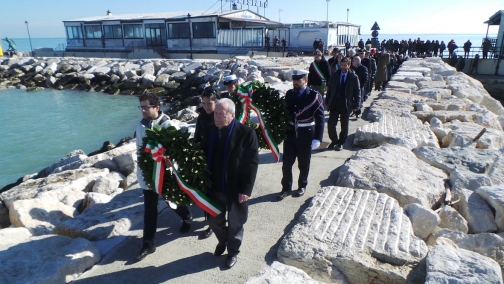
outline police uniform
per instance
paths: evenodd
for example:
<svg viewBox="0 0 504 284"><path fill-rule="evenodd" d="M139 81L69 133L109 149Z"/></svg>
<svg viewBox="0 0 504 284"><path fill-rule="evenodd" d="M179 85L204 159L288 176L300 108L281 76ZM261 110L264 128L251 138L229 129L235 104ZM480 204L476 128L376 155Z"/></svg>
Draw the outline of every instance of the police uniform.
<svg viewBox="0 0 504 284"><path fill-rule="evenodd" d="M291 117L290 126L287 132L287 136L284 142L282 171L283 175L281 183L282 185L282 190L278 196L279 201L283 199L292 192L292 186L293 180L292 171L292 167L297 157L298 160L298 167L300 171L298 181L298 190L292 193L295 196L303 196L308 182L308 178L311 156L312 147L317 148L323 137L325 119L324 114L323 99L319 92L306 87L299 91L292 89L286 93L285 99L290 117ZM294 71L293 80L298 80L306 76L308 72L300 70Z"/></svg>

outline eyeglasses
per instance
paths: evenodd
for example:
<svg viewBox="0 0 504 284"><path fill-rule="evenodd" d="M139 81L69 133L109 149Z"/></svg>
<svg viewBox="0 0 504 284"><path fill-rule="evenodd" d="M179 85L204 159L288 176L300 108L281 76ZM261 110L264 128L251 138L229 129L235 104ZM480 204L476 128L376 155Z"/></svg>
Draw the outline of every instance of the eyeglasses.
<svg viewBox="0 0 504 284"><path fill-rule="evenodd" d="M156 107L155 105L147 105L143 106L142 105L138 106L138 109L141 110L148 110L149 108Z"/></svg>

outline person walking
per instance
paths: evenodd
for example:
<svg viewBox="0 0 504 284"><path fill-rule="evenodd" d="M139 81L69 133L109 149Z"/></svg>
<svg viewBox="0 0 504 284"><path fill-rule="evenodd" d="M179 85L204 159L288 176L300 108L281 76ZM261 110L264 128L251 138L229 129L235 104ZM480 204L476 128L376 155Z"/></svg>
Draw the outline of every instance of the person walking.
<svg viewBox="0 0 504 284"><path fill-rule="evenodd" d="M226 209L216 217L208 215L208 222L217 237L218 243L214 252L214 256L220 256L227 250L226 268L231 268L236 264L244 233L244 226L248 217L249 199L252 193L258 170L258 143L255 130L238 122L235 117L235 104L231 99L223 98L216 102L214 113L214 123L205 129L204 137L201 145L205 152L212 185L207 191L208 197Z"/></svg>
<svg viewBox="0 0 504 284"><path fill-rule="evenodd" d="M279 52L279 40L277 36L275 36L273 40L274 51L277 52Z"/></svg>
<svg viewBox="0 0 504 284"><path fill-rule="evenodd" d="M351 115L349 116L354 116L358 119L362 112L361 109L363 105L364 98L365 96L367 100L366 94L365 87L368 81L368 69L364 66L361 63L361 57L357 56L355 56L352 61L352 65L351 68L355 73L358 76L360 89L359 103L357 111L353 111Z"/></svg>
<svg viewBox="0 0 504 284"><path fill-rule="evenodd" d="M282 47L282 52L285 52L287 44L287 42L284 36L281 41Z"/></svg>
<svg viewBox="0 0 504 284"><path fill-rule="evenodd" d="M323 137L325 119L324 114L323 98L320 93L307 86L307 78L308 72L301 70L294 70L292 75L293 85L293 89L288 90L285 96L286 106L291 119L289 122L290 126L287 131L286 138L283 144L283 150L282 179L281 181L282 189L276 198L280 201L290 195L297 197L304 195L308 181L311 157L311 150L318 148ZM297 157L298 163L299 173L297 190L292 191L293 178L292 167Z"/></svg>
<svg viewBox="0 0 504 284"><path fill-rule="evenodd" d="M377 55L377 58L376 63L377 67L375 83L375 90L379 91L384 90L385 85L387 81L388 75L388 66L390 63L390 54L386 53L386 52L385 48L381 48L381 53Z"/></svg>
<svg viewBox="0 0 504 284"><path fill-rule="evenodd" d="M143 189L144 203L144 219L143 238L141 250L135 258L138 262L148 255L156 251L155 239L155 235L157 227L158 207L159 194L153 189L148 187L142 175L142 170L137 166L137 178L139 186ZM141 147L143 143L142 138L146 137L146 128L152 129L157 126L167 128L170 126L179 127L171 121L168 116L160 111L160 99L154 94L148 93L139 96L140 106L137 107L141 110L143 118L137 126L135 134L137 148ZM183 222L179 233L186 233L191 229L192 216L187 206L171 204L168 205L182 218Z"/></svg>
<svg viewBox="0 0 504 284"><path fill-rule="evenodd" d="M444 41L441 41L440 45L439 46L440 57L442 58L443 57L443 53L446 48L446 43L445 45Z"/></svg>
<svg viewBox="0 0 504 284"><path fill-rule="evenodd" d="M326 59L322 56L322 52L319 50L314 51L314 61L311 63L309 68L308 83L311 89L318 91L323 96L326 90L326 85L331 73L330 70L329 64Z"/></svg>
<svg viewBox="0 0 504 284"><path fill-rule="evenodd" d="M329 113L328 128L328 132L331 142L328 147L328 149L333 149L337 151L341 151L348 135L350 111L357 112L360 100L360 89L359 80L356 74L350 68L350 62L347 58L343 58L340 63L340 69L330 78L327 95L325 101ZM337 133L336 128L339 119L341 122L341 131L339 137Z"/></svg>

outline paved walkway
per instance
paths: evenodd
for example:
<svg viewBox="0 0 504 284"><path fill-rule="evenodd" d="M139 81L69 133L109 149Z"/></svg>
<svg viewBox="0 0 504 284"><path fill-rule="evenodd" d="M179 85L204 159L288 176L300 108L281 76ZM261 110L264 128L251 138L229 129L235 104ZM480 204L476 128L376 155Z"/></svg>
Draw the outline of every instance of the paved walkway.
<svg viewBox="0 0 504 284"><path fill-rule="evenodd" d="M215 236L202 240L198 240L198 235L206 226L201 209L195 207L191 208L194 216L193 229L187 235L178 233L181 222L178 216L168 208L159 215L157 238L157 251L139 262L135 262L134 257L139 251L141 243L141 230L136 230L123 242L113 248L99 263L79 277L76 283L232 283L242 283L272 262L277 260L276 253L281 240L289 232L320 187L334 185L339 173L339 169L348 158L357 150L352 145L354 134L357 128L368 122L360 119L351 118L349 135L343 151L337 152L332 150L318 151L312 155L311 170L306 194L299 198L288 197L280 202L276 202L276 195L281 189L281 163L275 163L271 154L263 149L260 153L260 166L249 208L249 218L245 226L244 238L237 264L228 271L225 266L226 254L219 257L212 256L217 242ZM367 108L378 92L373 92L373 96L364 103ZM296 181L298 173L296 163L293 172ZM329 141L325 130L324 142Z"/></svg>

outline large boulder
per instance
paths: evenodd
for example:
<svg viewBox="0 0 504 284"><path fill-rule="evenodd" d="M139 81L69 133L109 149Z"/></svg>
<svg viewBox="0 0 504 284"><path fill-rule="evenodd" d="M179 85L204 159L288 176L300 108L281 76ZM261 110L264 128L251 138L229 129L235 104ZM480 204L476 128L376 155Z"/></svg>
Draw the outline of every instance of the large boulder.
<svg viewBox="0 0 504 284"><path fill-rule="evenodd" d="M53 231L54 234L66 235L72 237L82 237L93 241L106 239L111 237L123 235L138 224L143 221L143 196L142 189L132 189L116 196L109 202L105 204L96 204L90 208L87 208L83 213L72 219L59 223Z"/></svg>
<svg viewBox="0 0 504 284"><path fill-rule="evenodd" d="M423 282L420 261L427 255L427 246L422 240L414 236L410 222L403 212L397 201L384 194L375 191L336 187L324 187L313 198L309 206L300 218L299 221L281 242L277 255L281 262L301 269L308 273L313 279L331 283L341 278L341 272L350 283L404 283L408 281Z"/></svg>
<svg viewBox="0 0 504 284"><path fill-rule="evenodd" d="M436 228L440 221L438 214L429 208L427 208L415 203L412 203L405 206L404 210L406 214L410 219L415 236L425 240Z"/></svg>
<svg viewBox="0 0 504 284"><path fill-rule="evenodd" d="M455 249L449 246L437 245L428 253L426 264L426 284L432 284L451 283L455 284L470 283L503 283L501 270L498 263L490 258L462 249Z"/></svg>
<svg viewBox="0 0 504 284"><path fill-rule="evenodd" d="M481 187L476 190L476 193L480 196L492 207L495 212L495 221L498 228L499 232L504 232L504 185L503 184L495 186L487 186Z"/></svg>
<svg viewBox="0 0 504 284"><path fill-rule="evenodd" d="M494 214L483 198L472 190L457 186L453 191L453 199L460 200L457 204L457 210L467 222L469 233L476 233L493 232L497 231L497 226L494 220ZM452 175L456 172L455 170Z"/></svg>
<svg viewBox="0 0 504 284"><path fill-rule="evenodd" d="M414 84L402 82L396 81L389 81L386 86L386 88L395 89L401 89L412 90L414 91L418 89L416 85Z"/></svg>
<svg viewBox="0 0 504 284"><path fill-rule="evenodd" d="M13 202L17 200L25 200L40 197L43 193L43 196L48 197L50 196L58 200L62 200L67 195L76 191L90 191L97 178L109 174L109 169L84 168L86 169L81 169L62 172L57 174L52 174L45 178L28 180L9 190L0 194L0 198L10 211Z"/></svg>
<svg viewBox="0 0 504 284"><path fill-rule="evenodd" d="M448 111L441 110L437 111L429 111L431 112L420 111L412 112L412 114L416 116L424 122L429 121L433 118L437 118L444 123L456 120L463 122L473 122L482 126L499 130L502 130L500 123L496 115L492 113L487 111L484 113L480 112L468 111Z"/></svg>
<svg viewBox="0 0 504 284"><path fill-rule="evenodd" d="M338 180L337 185L341 186L371 190L376 190L381 193L385 193L397 200L402 207L411 203L417 203L425 207L430 208L440 199L445 192L444 181L447 177L445 173L439 169L435 168L416 158L414 154L406 148L389 144L387 144L374 149L361 150L356 153L341 167Z"/></svg>
<svg viewBox="0 0 504 284"><path fill-rule="evenodd" d="M413 152L417 157L417 158L433 166L441 169L448 173L450 173L456 169L466 169L475 173L487 173L489 167L492 167L499 156L501 152L494 150L482 150L478 149L461 147L447 148L442 148L425 146L414 149Z"/></svg>
<svg viewBox="0 0 504 284"><path fill-rule="evenodd" d="M437 101L441 100L446 97L451 95L452 94L451 90L447 89L432 89L424 88L426 89L422 89L414 91L413 94L427 98Z"/></svg>
<svg viewBox="0 0 504 284"><path fill-rule="evenodd" d="M79 161L80 161L82 165L82 161L88 156L81 150L74 150L68 154L59 161L45 168L37 174L36 178L42 178L46 177L53 172L54 169L60 167L65 166L65 165Z"/></svg>
<svg viewBox="0 0 504 284"><path fill-rule="evenodd" d="M30 240L31 234L27 228L21 227L15 228L17 227L10 227L12 228L7 228L0 230L0 251L2 251L6 250L11 247Z"/></svg>
<svg viewBox="0 0 504 284"><path fill-rule="evenodd" d="M81 238L72 238L64 236L48 235L47 236L31 237L27 238L24 236L19 242L4 249L2 245L4 238L0 236L0 264L2 268L2 272L1 283L68 283L75 279L85 271L100 261L101 257L100 251L88 240ZM18 232L9 232L7 235L10 240L20 236Z"/></svg>
<svg viewBox="0 0 504 284"><path fill-rule="evenodd" d="M427 146L440 147L437 138L428 125L424 125L421 121L413 117L387 116L383 116L379 122L370 123L358 128L355 134L354 143L355 146L363 148L371 148L386 144L400 145L409 149L413 149L422 146Z"/></svg>
<svg viewBox="0 0 504 284"><path fill-rule="evenodd" d="M442 147L469 147L467 146L475 147L479 149L499 149L504 148L504 133L503 131L490 128L487 128L485 133L475 142L472 140L485 128L475 123L467 122L461 122L456 120L443 125L451 130L447 136L442 139Z"/></svg>
<svg viewBox="0 0 504 284"><path fill-rule="evenodd" d="M283 284L288 283L292 284L296 283L313 284L323 284L323 282L316 281L309 277L307 273L300 269L287 265L281 263L275 260L273 263L260 271L254 276L248 279L244 284L262 284L266 283L271 284ZM348 282L343 278L336 283L346 284Z"/></svg>
<svg viewBox="0 0 504 284"><path fill-rule="evenodd" d="M114 196L124 191L124 187L123 181L125 178L123 175L117 172L111 172L105 176L97 178L97 179L92 189L93 192L98 193L105 194L110 196Z"/></svg>
<svg viewBox="0 0 504 284"><path fill-rule="evenodd" d="M439 213L440 220L439 227L447 229L464 233L467 233L468 231L467 221L453 208L449 206L443 206Z"/></svg>
<svg viewBox="0 0 504 284"><path fill-rule="evenodd" d="M393 89L392 90L388 90L384 91L379 94L378 97L381 100L385 99L399 101L404 102L409 104L425 102L429 99L424 96L421 96L398 91L397 91Z"/></svg>
<svg viewBox="0 0 504 284"><path fill-rule="evenodd" d="M24 227L28 229L32 235L38 236L41 235L50 234L56 225L65 220L75 217L78 213L74 207L66 205L60 201L50 198L33 198L35 199L20 200L14 201L9 211L10 219L11 223L16 227Z"/></svg>
<svg viewBox="0 0 504 284"><path fill-rule="evenodd" d="M401 116L407 116L411 114L414 110L411 103L401 101L393 100L376 100L372 102L367 115L367 120L374 122L379 121L385 116L389 117L389 118Z"/></svg>

